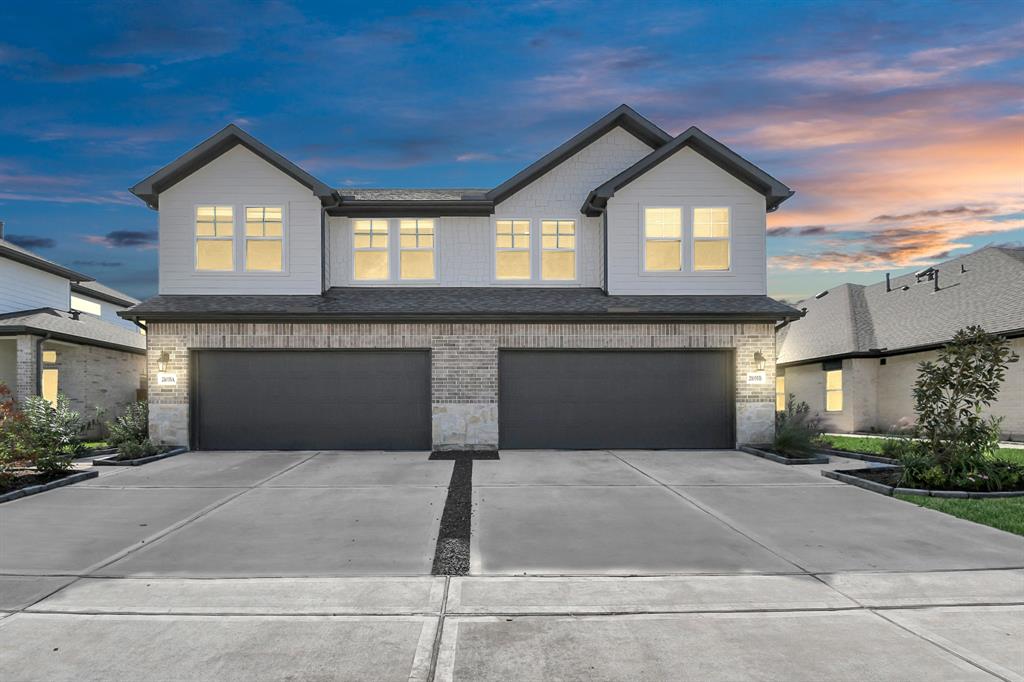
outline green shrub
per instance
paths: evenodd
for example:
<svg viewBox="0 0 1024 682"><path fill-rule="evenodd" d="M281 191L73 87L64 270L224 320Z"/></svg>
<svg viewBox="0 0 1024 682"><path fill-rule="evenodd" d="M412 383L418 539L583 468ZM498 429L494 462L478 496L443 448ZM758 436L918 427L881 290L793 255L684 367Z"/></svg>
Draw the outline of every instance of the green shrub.
<svg viewBox="0 0 1024 682"><path fill-rule="evenodd" d="M884 457L899 460L907 459L920 452L922 448L920 443L911 439L902 437L890 437L883 440L880 449L880 454Z"/></svg>
<svg viewBox="0 0 1024 682"><path fill-rule="evenodd" d="M138 444L148 440L148 404L141 401L130 404L121 415L106 425L109 432L108 443L122 451L125 444Z"/></svg>
<svg viewBox="0 0 1024 682"><path fill-rule="evenodd" d="M24 400L21 409L20 431L23 449L40 473L55 474L70 470L74 444L80 431L80 415L70 408L67 398L58 392L56 403L52 404L42 396L30 396Z"/></svg>
<svg viewBox="0 0 1024 682"><path fill-rule="evenodd" d="M12 475L12 468L20 456L22 449L21 424L21 415L8 387L0 381L0 483L8 482Z"/></svg>
<svg viewBox="0 0 1024 682"><path fill-rule="evenodd" d="M776 412L775 434L771 449L781 454L791 457L808 456L815 448L817 439L821 432L819 415L811 416L809 405L805 402L796 403L795 396L791 394L785 411Z"/></svg>
<svg viewBox="0 0 1024 682"><path fill-rule="evenodd" d="M149 456L157 453L158 449L149 439L145 439L139 442L131 441L125 441L120 444L117 459L124 460L135 459Z"/></svg>

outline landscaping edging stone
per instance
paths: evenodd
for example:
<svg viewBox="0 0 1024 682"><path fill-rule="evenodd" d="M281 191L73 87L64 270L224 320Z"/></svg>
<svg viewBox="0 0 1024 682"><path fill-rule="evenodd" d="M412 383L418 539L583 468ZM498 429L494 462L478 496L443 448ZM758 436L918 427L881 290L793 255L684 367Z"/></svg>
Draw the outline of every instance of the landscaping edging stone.
<svg viewBox="0 0 1024 682"><path fill-rule="evenodd" d="M821 474L826 477L888 496L901 494L953 499L991 499L1015 497L1024 497L1024 491L973 492L963 491L946 491L917 489L891 486L861 478L850 473L857 470L838 471L822 470Z"/></svg>
<svg viewBox="0 0 1024 682"><path fill-rule="evenodd" d="M165 452L145 457L128 460L118 460L106 458L93 460L92 464L95 466L136 466L159 460L187 452L188 452L188 447L178 447ZM111 457L117 456L115 452Z"/></svg>
<svg viewBox="0 0 1024 682"><path fill-rule="evenodd" d="M30 486L0 495L0 503L7 502L16 499L44 492L53 489L73 484L85 480L97 477L100 473L97 471L81 471L51 482Z"/></svg>
<svg viewBox="0 0 1024 682"><path fill-rule="evenodd" d="M863 453L852 452L827 448L818 448L817 450L832 456L842 457L859 460L884 464L895 465L899 465L899 460L882 456Z"/></svg>
<svg viewBox="0 0 1024 682"><path fill-rule="evenodd" d="M778 463L786 465L817 464L824 464L830 461L828 456L821 454L817 454L811 457L805 458L789 458L767 451L750 446L740 446L740 451Z"/></svg>

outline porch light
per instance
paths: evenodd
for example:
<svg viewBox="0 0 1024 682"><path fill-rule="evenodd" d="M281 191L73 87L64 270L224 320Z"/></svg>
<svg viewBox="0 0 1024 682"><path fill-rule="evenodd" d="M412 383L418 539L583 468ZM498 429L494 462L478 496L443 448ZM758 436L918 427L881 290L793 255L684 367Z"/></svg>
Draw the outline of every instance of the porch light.
<svg viewBox="0 0 1024 682"><path fill-rule="evenodd" d="M167 350L161 352L158 361L158 372L166 372L170 356Z"/></svg>
<svg viewBox="0 0 1024 682"><path fill-rule="evenodd" d="M766 360L763 354L759 351L755 351L753 357L756 371L763 371L765 368Z"/></svg>

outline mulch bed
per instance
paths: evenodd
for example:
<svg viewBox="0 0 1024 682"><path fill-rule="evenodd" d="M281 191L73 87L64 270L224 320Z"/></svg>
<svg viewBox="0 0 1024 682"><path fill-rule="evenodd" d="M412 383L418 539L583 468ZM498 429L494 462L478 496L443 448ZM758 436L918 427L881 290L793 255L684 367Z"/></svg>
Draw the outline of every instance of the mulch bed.
<svg viewBox="0 0 1024 682"><path fill-rule="evenodd" d="M0 480L0 494L4 494L32 486L49 483L72 475L79 472L76 470L72 470L65 472L54 474L43 474L31 469L21 469L11 472L11 477L6 480Z"/></svg>
<svg viewBox="0 0 1024 682"><path fill-rule="evenodd" d="M470 566L470 548L472 501L472 469L474 460L499 460L498 450L444 450L432 452L429 459L454 462L446 500L442 515L432 568L432 575L468 575Z"/></svg>
<svg viewBox="0 0 1024 682"><path fill-rule="evenodd" d="M912 488L909 484L901 483L901 475L902 469L898 467L876 467L867 469L845 470L839 472L844 474L887 486L895 487ZM970 488L939 485L928 488L928 490L947 492L976 492L980 493L989 492L1024 492L1024 485L1019 485L1014 488L1003 489L1002 491L991 491L980 487Z"/></svg>

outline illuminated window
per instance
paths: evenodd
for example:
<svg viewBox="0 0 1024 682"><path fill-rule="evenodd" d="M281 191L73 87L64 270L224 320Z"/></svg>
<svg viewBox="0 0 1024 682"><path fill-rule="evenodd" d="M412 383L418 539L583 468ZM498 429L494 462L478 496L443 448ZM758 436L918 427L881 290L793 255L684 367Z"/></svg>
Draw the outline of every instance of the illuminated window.
<svg viewBox="0 0 1024 682"><path fill-rule="evenodd" d="M386 280L389 276L388 243L388 221L383 219L371 220L353 220L354 272L354 279L359 280Z"/></svg>
<svg viewBox="0 0 1024 682"><path fill-rule="evenodd" d="M283 219L281 207L247 207L245 227L245 270L250 271L281 272L283 268Z"/></svg>
<svg viewBox="0 0 1024 682"><path fill-rule="evenodd" d="M694 208L693 235L693 258L694 270L699 271L729 270L730 266L730 208Z"/></svg>
<svg viewBox="0 0 1024 682"><path fill-rule="evenodd" d="M776 411L786 411L786 405L785 378L786 377L777 375L775 380L776 396Z"/></svg>
<svg viewBox="0 0 1024 682"><path fill-rule="evenodd" d="M234 271L233 206L199 206L196 210L196 269L202 271Z"/></svg>
<svg viewBox="0 0 1024 682"><path fill-rule="evenodd" d="M543 280L574 280L576 276L576 245L575 222L571 220L543 220L541 238L542 244L541 275Z"/></svg>
<svg viewBox="0 0 1024 682"><path fill-rule="evenodd" d="M842 369L830 370L825 372L826 378L826 411L833 412L843 411L843 392Z"/></svg>
<svg viewBox="0 0 1024 682"><path fill-rule="evenodd" d="M46 368L42 370L42 397L53 405L56 405L57 399L59 379L59 371L55 368Z"/></svg>
<svg viewBox="0 0 1024 682"><path fill-rule="evenodd" d="M55 364L57 361L57 352L53 350L44 350L42 354L42 359L45 364Z"/></svg>
<svg viewBox="0 0 1024 682"><path fill-rule="evenodd" d="M495 222L496 228L495 242L496 248L496 278L502 280L529 280L531 276L530 253L530 222L517 220L500 220Z"/></svg>
<svg viewBox="0 0 1024 682"><path fill-rule="evenodd" d="M70 298L71 308L84 313L100 316L102 311L100 304L86 299L81 298L72 294Z"/></svg>
<svg viewBox="0 0 1024 682"><path fill-rule="evenodd" d="M644 214L644 234L645 238L644 269L649 272L678 271L682 270L682 211L678 208L646 208Z"/></svg>
<svg viewBox="0 0 1024 682"><path fill-rule="evenodd" d="M400 276L401 280L431 280L435 278L434 255L434 244L435 232L434 219L402 219L399 226Z"/></svg>

